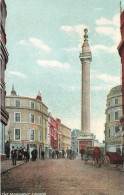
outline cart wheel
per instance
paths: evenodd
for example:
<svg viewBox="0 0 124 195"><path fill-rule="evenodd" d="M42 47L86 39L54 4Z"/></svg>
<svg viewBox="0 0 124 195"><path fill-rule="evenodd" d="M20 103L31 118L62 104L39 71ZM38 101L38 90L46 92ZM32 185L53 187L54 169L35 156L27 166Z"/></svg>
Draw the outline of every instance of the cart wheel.
<svg viewBox="0 0 124 195"><path fill-rule="evenodd" d="M86 165L88 160L85 154L84 157L84 161Z"/></svg>
<svg viewBox="0 0 124 195"><path fill-rule="evenodd" d="M105 166L109 166L110 164L110 160L108 156L105 156L103 160Z"/></svg>
<svg viewBox="0 0 124 195"><path fill-rule="evenodd" d="M96 164L96 159L92 159L92 163L94 167Z"/></svg>

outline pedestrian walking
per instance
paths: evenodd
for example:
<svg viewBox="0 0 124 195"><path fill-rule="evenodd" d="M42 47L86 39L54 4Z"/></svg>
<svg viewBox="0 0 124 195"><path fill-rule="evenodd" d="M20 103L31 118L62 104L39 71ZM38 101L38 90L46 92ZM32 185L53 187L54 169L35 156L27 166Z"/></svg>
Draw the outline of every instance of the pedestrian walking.
<svg viewBox="0 0 124 195"><path fill-rule="evenodd" d="M85 152L84 148L83 147L80 151L81 155L81 160L83 160L83 156Z"/></svg>
<svg viewBox="0 0 124 195"><path fill-rule="evenodd" d="M63 148L62 151L62 158L65 158L65 152Z"/></svg>
<svg viewBox="0 0 124 195"><path fill-rule="evenodd" d="M42 158L44 161L45 154L44 150L42 150L41 153Z"/></svg>
<svg viewBox="0 0 124 195"><path fill-rule="evenodd" d="M32 157L32 161L34 161L34 150L32 150L31 153Z"/></svg>
<svg viewBox="0 0 124 195"><path fill-rule="evenodd" d="M67 156L67 160L69 157L69 149L67 148L66 152Z"/></svg>
<svg viewBox="0 0 124 195"><path fill-rule="evenodd" d="M20 147L18 154L18 160L22 160L22 147Z"/></svg>
<svg viewBox="0 0 124 195"><path fill-rule="evenodd" d="M72 159L72 146L71 149L69 151L69 159Z"/></svg>
<svg viewBox="0 0 124 195"><path fill-rule="evenodd" d="M73 161L75 157L75 152L76 151L72 150L72 157Z"/></svg>
<svg viewBox="0 0 124 195"><path fill-rule="evenodd" d="M57 149L56 152L57 160L59 157L59 151Z"/></svg>
<svg viewBox="0 0 124 195"><path fill-rule="evenodd" d="M17 155L17 160L19 160L19 150L18 146L16 151Z"/></svg>
<svg viewBox="0 0 124 195"><path fill-rule="evenodd" d="M16 151L14 148L14 146L12 146L11 156L12 160L12 164L15 165L16 165L16 160L17 156Z"/></svg>
<svg viewBox="0 0 124 195"><path fill-rule="evenodd" d="M55 154L53 150L52 155L52 157L53 159Z"/></svg>
<svg viewBox="0 0 124 195"><path fill-rule="evenodd" d="M26 148L24 151L24 160L25 158L26 162L29 162L30 155L28 150L27 152Z"/></svg>
<svg viewBox="0 0 124 195"><path fill-rule="evenodd" d="M37 157L37 149L34 149L34 161L36 161Z"/></svg>
<svg viewBox="0 0 124 195"><path fill-rule="evenodd" d="M27 152L27 157L26 155L27 159L27 162L29 162L30 157L30 153L28 149Z"/></svg>

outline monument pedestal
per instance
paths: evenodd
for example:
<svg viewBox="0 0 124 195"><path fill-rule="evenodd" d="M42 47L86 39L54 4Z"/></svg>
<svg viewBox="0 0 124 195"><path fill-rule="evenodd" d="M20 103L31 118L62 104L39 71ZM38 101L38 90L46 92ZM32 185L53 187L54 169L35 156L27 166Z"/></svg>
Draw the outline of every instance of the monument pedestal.
<svg viewBox="0 0 124 195"><path fill-rule="evenodd" d="M78 154L80 154L80 151L83 147L85 150L87 146L94 146L94 141L95 137L93 133L85 131L81 131L77 138L78 142Z"/></svg>

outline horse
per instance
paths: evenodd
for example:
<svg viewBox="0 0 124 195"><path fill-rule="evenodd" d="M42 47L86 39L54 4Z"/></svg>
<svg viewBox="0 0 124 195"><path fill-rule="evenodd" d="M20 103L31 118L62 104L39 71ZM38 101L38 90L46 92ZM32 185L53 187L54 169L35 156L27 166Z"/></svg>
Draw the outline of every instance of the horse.
<svg viewBox="0 0 124 195"><path fill-rule="evenodd" d="M93 157L93 161L95 162L96 161L100 168L101 166L101 151L99 147L97 146L95 146L93 150L92 157ZM94 163L94 164L95 164L96 163Z"/></svg>

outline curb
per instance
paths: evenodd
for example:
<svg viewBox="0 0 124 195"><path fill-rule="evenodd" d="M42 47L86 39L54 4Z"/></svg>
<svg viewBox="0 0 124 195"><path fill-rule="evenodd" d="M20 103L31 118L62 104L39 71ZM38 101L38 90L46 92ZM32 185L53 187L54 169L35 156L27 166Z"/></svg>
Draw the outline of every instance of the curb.
<svg viewBox="0 0 124 195"><path fill-rule="evenodd" d="M6 170L1 172L1 175L13 169L26 163L27 162L23 162L23 163L12 167Z"/></svg>

